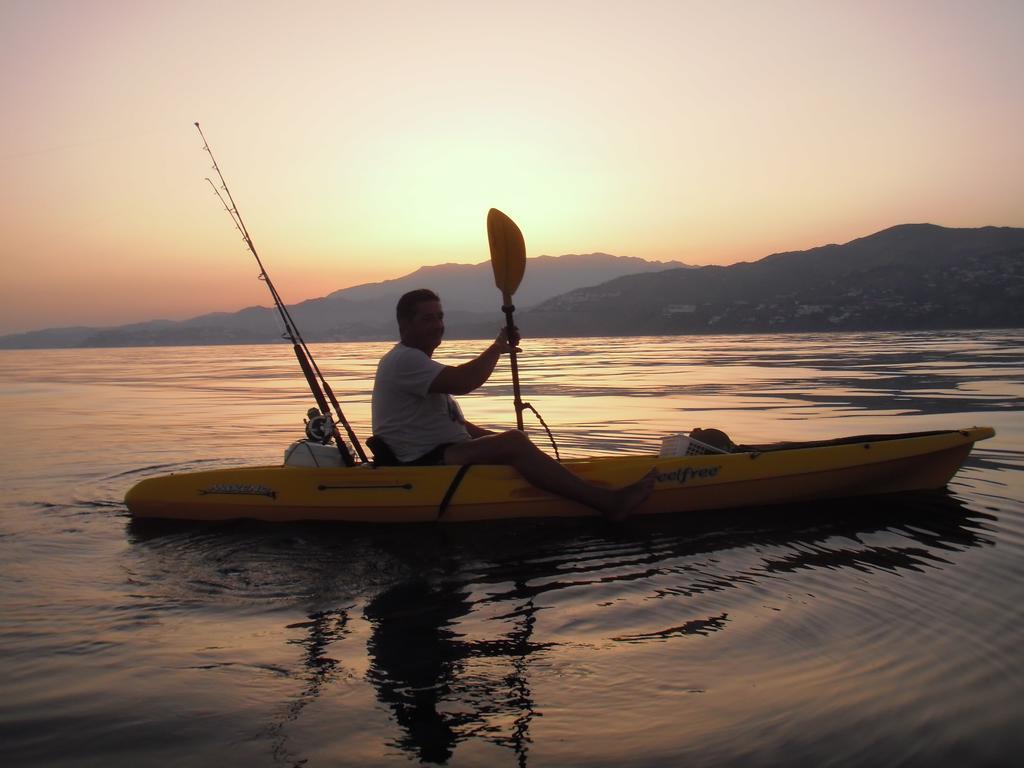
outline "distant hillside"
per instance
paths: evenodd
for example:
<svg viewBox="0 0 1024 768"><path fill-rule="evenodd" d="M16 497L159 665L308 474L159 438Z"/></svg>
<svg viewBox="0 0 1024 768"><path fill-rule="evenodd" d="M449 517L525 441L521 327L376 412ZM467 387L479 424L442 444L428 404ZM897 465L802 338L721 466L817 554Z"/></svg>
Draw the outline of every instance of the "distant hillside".
<svg viewBox="0 0 1024 768"><path fill-rule="evenodd" d="M524 280L516 294L517 322L527 337L850 330L1024 327L1024 228L953 229L927 224L899 225L842 245L828 245L804 251L774 254L754 262L699 268L598 254L530 258ZM433 287L444 299L449 338L485 338L500 325L500 302L487 261L476 265L447 264L423 268L401 278L346 289L290 307L307 341L382 340L395 338L394 303L403 292L417 287ZM233 313L213 313L181 322L155 321L105 329L52 329L0 338L0 347L176 345L279 342L279 323L274 309L254 307Z"/></svg>
<svg viewBox="0 0 1024 768"><path fill-rule="evenodd" d="M775 254L755 262L623 277L593 288L577 289L543 303L522 315L520 325L528 335L613 335L846 330L1024 327L1024 228L952 229L926 224L896 226L843 245L829 245L805 251Z"/></svg>
<svg viewBox="0 0 1024 768"><path fill-rule="evenodd" d="M306 341L378 340L396 338L394 311L396 301L405 291L425 287L436 290L443 299L452 338L491 334L501 321L501 298L495 286L489 261L473 265L448 264L424 267L397 279L343 289L322 297L288 306ZM35 348L46 347L192 345L280 342L281 326L276 310L271 307L250 307L234 313L216 312L181 321L157 320L103 329L83 327L49 329L0 337L0 348ZM528 259L526 274L515 296L517 308L525 308L573 289L596 285L624 275L687 267L679 262L656 262L596 253L583 255L543 256Z"/></svg>
<svg viewBox="0 0 1024 768"><path fill-rule="evenodd" d="M409 290L426 287L431 288L440 294L447 310L491 312L500 307L501 301L494 284L493 272L489 260L473 265L447 264L423 267L408 275L396 279L346 288L327 295L326 300L341 298L351 302L383 301L393 309L396 299ZM515 295L516 307L526 308L571 290L600 284L624 275L654 272L675 268L691 268L679 262L653 262L638 258L617 256L601 253L530 257L524 277Z"/></svg>

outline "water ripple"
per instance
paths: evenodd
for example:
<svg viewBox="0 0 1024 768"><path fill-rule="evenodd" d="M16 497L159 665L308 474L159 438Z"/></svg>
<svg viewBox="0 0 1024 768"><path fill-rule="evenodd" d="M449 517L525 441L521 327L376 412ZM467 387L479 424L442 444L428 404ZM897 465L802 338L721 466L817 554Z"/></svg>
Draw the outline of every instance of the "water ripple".
<svg viewBox="0 0 1024 768"><path fill-rule="evenodd" d="M565 455L657 450L662 433L713 425L746 442L994 423L999 436L978 446L946 492L791 507L632 520L618 527L591 520L513 521L496 525L378 526L144 523L127 518L122 495L138 479L173 471L279 462L282 448L298 435L307 403L286 348L163 350L41 354L31 367L7 366L8 425L18 437L3 456L10 480L0 531L5 758L42 766L67 764L66 754L86 755L95 762L222 762L236 764L392 763L591 765L940 764L954 754L963 763L995 765L1024 747L1018 702L1024 539L1024 377L1020 331L981 334L869 334L534 341L523 357L524 390L552 426ZM341 370L352 426L365 435L374 360L386 344L318 346L324 368ZM513 419L508 371L500 368L492 384L463 402L470 419L503 429ZM479 342L445 344L445 360L470 359ZM157 441L139 413L165 412ZM45 405L59 429L35 417Z"/></svg>

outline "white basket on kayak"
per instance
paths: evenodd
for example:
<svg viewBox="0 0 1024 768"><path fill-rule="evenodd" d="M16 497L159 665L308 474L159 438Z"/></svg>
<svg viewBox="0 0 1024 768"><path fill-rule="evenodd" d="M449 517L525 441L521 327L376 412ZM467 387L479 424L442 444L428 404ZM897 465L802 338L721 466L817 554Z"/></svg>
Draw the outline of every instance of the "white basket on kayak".
<svg viewBox="0 0 1024 768"><path fill-rule="evenodd" d="M285 466L304 467L340 467L344 465L339 451L336 445L326 445L310 440L301 440L293 443L285 450L284 459Z"/></svg>
<svg viewBox="0 0 1024 768"><path fill-rule="evenodd" d="M691 455L703 455L711 453L704 445L692 439L687 434L676 434L663 437L659 457L677 457Z"/></svg>

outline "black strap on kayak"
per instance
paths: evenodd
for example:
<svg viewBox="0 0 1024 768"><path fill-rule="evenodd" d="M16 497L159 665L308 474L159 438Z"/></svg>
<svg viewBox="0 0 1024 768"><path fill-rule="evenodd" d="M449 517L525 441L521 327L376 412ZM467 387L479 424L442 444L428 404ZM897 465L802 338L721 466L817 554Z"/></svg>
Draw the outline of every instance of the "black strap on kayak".
<svg viewBox="0 0 1024 768"><path fill-rule="evenodd" d="M452 480L439 506L437 520L440 520L446 511L456 491L469 469L471 465L461 465Z"/></svg>

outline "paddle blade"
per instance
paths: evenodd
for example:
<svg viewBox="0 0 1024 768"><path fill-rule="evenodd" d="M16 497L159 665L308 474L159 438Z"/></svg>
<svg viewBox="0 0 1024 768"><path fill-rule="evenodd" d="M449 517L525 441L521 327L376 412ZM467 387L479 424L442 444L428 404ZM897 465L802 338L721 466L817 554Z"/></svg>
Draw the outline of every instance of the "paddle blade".
<svg viewBox="0 0 1024 768"><path fill-rule="evenodd" d="M505 303L511 303L511 298L518 287L524 275L526 263L525 243L522 233L513 220L498 210L491 208L487 217L487 227L491 261L497 287L502 293Z"/></svg>

